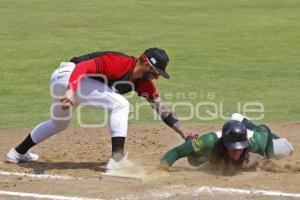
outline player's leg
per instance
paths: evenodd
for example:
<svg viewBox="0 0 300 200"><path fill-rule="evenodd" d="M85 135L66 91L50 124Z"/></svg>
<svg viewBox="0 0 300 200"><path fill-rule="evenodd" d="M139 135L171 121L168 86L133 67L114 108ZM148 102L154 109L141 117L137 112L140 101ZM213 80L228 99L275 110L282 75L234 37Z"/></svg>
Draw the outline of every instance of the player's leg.
<svg viewBox="0 0 300 200"><path fill-rule="evenodd" d="M15 148L10 149L10 150L6 156L6 161L9 162L13 163L17 163L20 161L34 161L38 159L38 155L30 153L28 150L37 144L41 143L44 140L48 138L53 135L62 131L69 125L70 119L63 120L59 120L51 119L37 125L25 139ZM68 116L71 114L64 114L64 116ZM56 110L61 109L57 107L54 109ZM69 111L63 111L66 112L71 112Z"/></svg>
<svg viewBox="0 0 300 200"><path fill-rule="evenodd" d="M292 155L294 150L292 145L290 143L286 138L282 138L280 137L276 134L272 133L270 129L267 125L261 124L256 127L262 130L262 131L270 133L270 134L272 138L274 152L274 156L277 158L279 158Z"/></svg>
<svg viewBox="0 0 300 200"><path fill-rule="evenodd" d="M293 154L294 149L293 147L286 138L280 138L276 139L273 139L274 156L277 158L279 158L289 156Z"/></svg>
<svg viewBox="0 0 300 200"><path fill-rule="evenodd" d="M268 126L264 125L265 124L257 125L256 125L247 118L244 116L238 113L234 113L231 117L232 120L236 120L240 121L244 123L248 129L255 128L259 128L266 132L268 132L271 134L273 143L274 152L274 156L278 158L292 155L294 150L292 145L290 143L286 138L282 138L276 134L271 131Z"/></svg>
<svg viewBox="0 0 300 200"><path fill-rule="evenodd" d="M6 162L17 163L20 161L33 161L38 159L38 155L30 153L28 150L37 144L48 138L53 135L60 132L66 128L69 124L71 119L72 110L62 110L61 106L60 99L64 94L66 90L70 74L74 68L74 64L70 63L63 63L52 75L50 82L51 94L53 98L51 108L51 119L43 122L37 125L25 139L15 148L10 149L6 156Z"/></svg>
<svg viewBox="0 0 300 200"><path fill-rule="evenodd" d="M115 93L113 94L109 94L113 100L114 101L118 100L118 102L117 106L114 102L114 106L109 110L110 117L109 122L109 128L111 137L112 147L112 154L111 158L108 162L107 167L106 165L107 170L113 170L118 169L124 167L131 167L132 163L131 162L127 160L127 156L126 154L124 158L124 150L125 140L127 136L128 126L129 104L129 102L122 96ZM119 162L119 164L117 163L115 162Z"/></svg>
<svg viewBox="0 0 300 200"><path fill-rule="evenodd" d="M270 129L267 125L263 124L261 124L256 127L258 128L264 132L268 132L270 135L272 139L274 152L274 156L277 158L279 158L292 155L294 150L292 145L290 143L286 138L282 138L280 137L276 134L272 133Z"/></svg>
<svg viewBox="0 0 300 200"><path fill-rule="evenodd" d="M245 125L247 129L253 130L255 128L259 128L260 126L264 126L270 131L272 135L272 139L278 139L281 137L277 135L279 134L277 134L272 132L271 131L266 125L257 125L253 123L250 119L238 113L233 113L231 117L231 120L236 120L241 122Z"/></svg>
<svg viewBox="0 0 300 200"><path fill-rule="evenodd" d="M112 147L112 157L109 161L107 168L112 169L117 166L118 161L124 164L127 162L126 155L124 159L124 148L125 140L127 136L128 123L129 107L129 103L126 98L119 94L115 93L115 91L102 82L95 80L91 78L84 78L81 82L78 89L77 95L75 95L75 101L78 101L82 105L88 106L97 109L105 109L109 114L109 129L111 137ZM129 161L126 165L130 165Z"/></svg>
<svg viewBox="0 0 300 200"><path fill-rule="evenodd" d="M246 127L247 129L252 130L257 126L248 118L238 113L234 113L232 114L230 119L233 120L239 121L243 123Z"/></svg>
<svg viewBox="0 0 300 200"><path fill-rule="evenodd" d="M60 100L63 98L67 89L69 78L75 66L73 63L68 62L66 63L62 63L61 65L53 74L50 81L50 88L52 99L52 104L50 110L51 119L42 123L38 125L32 130L31 135L33 142L37 144L48 138L53 135L62 131L67 128L71 120L73 112L76 106L70 108L66 110L62 110L62 104Z"/></svg>

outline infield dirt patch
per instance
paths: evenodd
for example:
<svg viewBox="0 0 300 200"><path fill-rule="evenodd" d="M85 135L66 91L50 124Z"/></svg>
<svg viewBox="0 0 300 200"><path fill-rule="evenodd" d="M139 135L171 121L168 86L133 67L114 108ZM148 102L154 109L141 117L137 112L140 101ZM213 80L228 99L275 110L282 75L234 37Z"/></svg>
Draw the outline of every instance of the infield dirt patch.
<svg viewBox="0 0 300 200"><path fill-rule="evenodd" d="M147 170L152 179L143 183L131 182L115 182L102 180L101 175L104 171L104 167L110 155L111 145L107 127L97 129L75 128L70 128L33 148L32 152L39 154L40 158L38 162L14 164L0 163L0 170L12 172L46 174L68 175L73 177L84 178L80 180L57 180L37 179L25 177L4 176L0 175L0 190L29 192L36 193L109 199L200 199L182 193L204 186L228 187L246 189L278 190L283 192L300 193L300 186L300 122L280 124L270 124L271 129L282 137L286 137L294 146L295 152L293 156L282 160L263 161L256 167L246 171L240 172L233 176L226 176L218 174L208 167L204 167L196 169L189 166L185 159L179 160L171 169L169 176L156 176L156 167L162 156L167 150L184 141L174 132L162 124L130 124L126 146L126 150L129 154L129 159L133 161L140 169ZM0 134L0 153L3 157L10 148L15 146L29 133L31 129L1 129ZM196 131L200 134L221 129L221 124L214 125L186 124L186 129L190 131ZM202 195L201 199L232 199L233 197L215 193ZM274 197L252 195L248 196L239 195L238 199L274 199ZM166 191L175 193L172 197L163 196ZM22 199L15 197L0 197L0 199ZM292 199L287 197L277 197L281 199Z"/></svg>

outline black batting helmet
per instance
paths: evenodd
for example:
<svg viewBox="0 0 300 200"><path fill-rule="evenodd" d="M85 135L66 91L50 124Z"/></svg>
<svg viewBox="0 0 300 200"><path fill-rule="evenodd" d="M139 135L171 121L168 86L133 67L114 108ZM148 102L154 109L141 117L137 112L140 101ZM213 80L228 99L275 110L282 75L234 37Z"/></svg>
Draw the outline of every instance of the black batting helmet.
<svg viewBox="0 0 300 200"><path fill-rule="evenodd" d="M231 149L245 149L249 147L249 144L247 136L247 130L245 126L242 122L234 120L228 120L224 125L222 129L222 139L224 144L226 148Z"/></svg>

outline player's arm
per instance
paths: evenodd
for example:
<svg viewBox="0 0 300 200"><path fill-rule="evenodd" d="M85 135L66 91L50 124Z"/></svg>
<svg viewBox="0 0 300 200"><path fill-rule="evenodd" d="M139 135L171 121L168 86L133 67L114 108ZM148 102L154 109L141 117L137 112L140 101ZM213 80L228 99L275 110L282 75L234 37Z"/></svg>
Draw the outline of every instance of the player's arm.
<svg viewBox="0 0 300 200"><path fill-rule="evenodd" d="M153 82L152 81L148 81L140 80L137 84L136 91L138 95L143 97L149 102L151 106L158 114L161 118L165 124L172 128L175 131L184 139L185 139L185 132L184 132L180 121L173 111L164 103L162 101L160 97Z"/></svg>
<svg viewBox="0 0 300 200"><path fill-rule="evenodd" d="M150 104L152 108L156 110L156 111L159 115L165 124L172 128L175 132L176 131L184 140L186 136L181 124L181 122L175 114L168 106L163 103L160 97L156 97L158 98L147 98L147 100Z"/></svg>
<svg viewBox="0 0 300 200"><path fill-rule="evenodd" d="M193 153L194 151L193 145L192 144L192 140L187 140L187 141L180 145L173 148L166 153L164 155L162 159L161 160L161 167L166 168L170 167L171 166L175 163L175 161L183 157L185 157Z"/></svg>
<svg viewBox="0 0 300 200"><path fill-rule="evenodd" d="M208 152L214 145L218 140L217 136L214 132L210 132L199 137L191 140L187 140L187 141L180 145L175 147L167 152L163 157L161 161L161 165L164 166L169 167L173 165L175 161L183 157L187 157L193 153L198 156L202 156L208 153Z"/></svg>
<svg viewBox="0 0 300 200"><path fill-rule="evenodd" d="M69 79L67 91L66 90L65 96L62 100L61 98L62 106L62 107L64 110L74 105L74 96L78 88L78 85L81 80L84 76L85 74L90 73L96 73L96 66L94 58L89 60L78 63L71 74L70 78Z"/></svg>
<svg viewBox="0 0 300 200"><path fill-rule="evenodd" d="M90 73L88 74L95 73L96 73L96 64L94 59L89 59L91 60L84 61L80 63L78 63L72 72L70 78L69 77L68 89L72 89L75 93L77 91L78 87L78 85L81 80L84 76L85 74Z"/></svg>

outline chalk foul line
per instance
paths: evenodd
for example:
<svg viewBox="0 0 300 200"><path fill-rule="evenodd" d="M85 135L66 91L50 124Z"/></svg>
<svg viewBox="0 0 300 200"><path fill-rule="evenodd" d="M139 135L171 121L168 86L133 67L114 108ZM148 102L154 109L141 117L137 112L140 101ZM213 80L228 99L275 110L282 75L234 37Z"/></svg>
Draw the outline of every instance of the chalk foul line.
<svg viewBox="0 0 300 200"><path fill-rule="evenodd" d="M300 198L300 193L290 193L278 191L265 190L257 189L243 189L224 187L202 186L198 188L193 187L189 187L185 185L179 184L181 185L174 185L168 186L155 190L151 190L145 191L145 195L141 197L144 199L163 199L175 196L186 196L195 197L210 194L210 195L219 194L236 195L238 194L247 195L277 196L286 197ZM9 191L0 191L0 195L24 197L29 197L39 199L67 200L105 200L103 199L97 199L82 197L77 197L63 196L43 194L30 193ZM13 176L20 176L41 179L50 179L73 180L84 180L84 178L77 178L69 176L54 175L46 174L34 174L22 173L14 172L0 171L0 175ZM121 197L121 199L132 200L139 199L139 196L135 195L131 195L127 197Z"/></svg>
<svg viewBox="0 0 300 200"><path fill-rule="evenodd" d="M9 196L13 196L22 197L26 198L26 197L38 199L43 199L60 200L104 200L102 199L89 198L83 197L78 197L68 196L50 195L44 194L28 193L20 192L4 191L0 191L0 195Z"/></svg>
<svg viewBox="0 0 300 200"><path fill-rule="evenodd" d="M197 197L203 195L213 195L217 194L238 195L236 194L242 195L273 196L287 197L300 198L300 193L290 193L278 191L265 190L257 189L243 189L224 187L202 186L198 188L194 188L188 187L185 185L179 184L181 185L173 185L165 187L164 188L163 190L156 190L148 191L148 193L143 197L151 196L156 198L157 199L164 199L177 196L182 196Z"/></svg>
<svg viewBox="0 0 300 200"><path fill-rule="evenodd" d="M69 176L54 175L48 174L36 174L22 173L14 172L0 171L0 175L11 176L16 176L27 177L39 179L53 179L70 180L81 180L84 178L77 178Z"/></svg>

